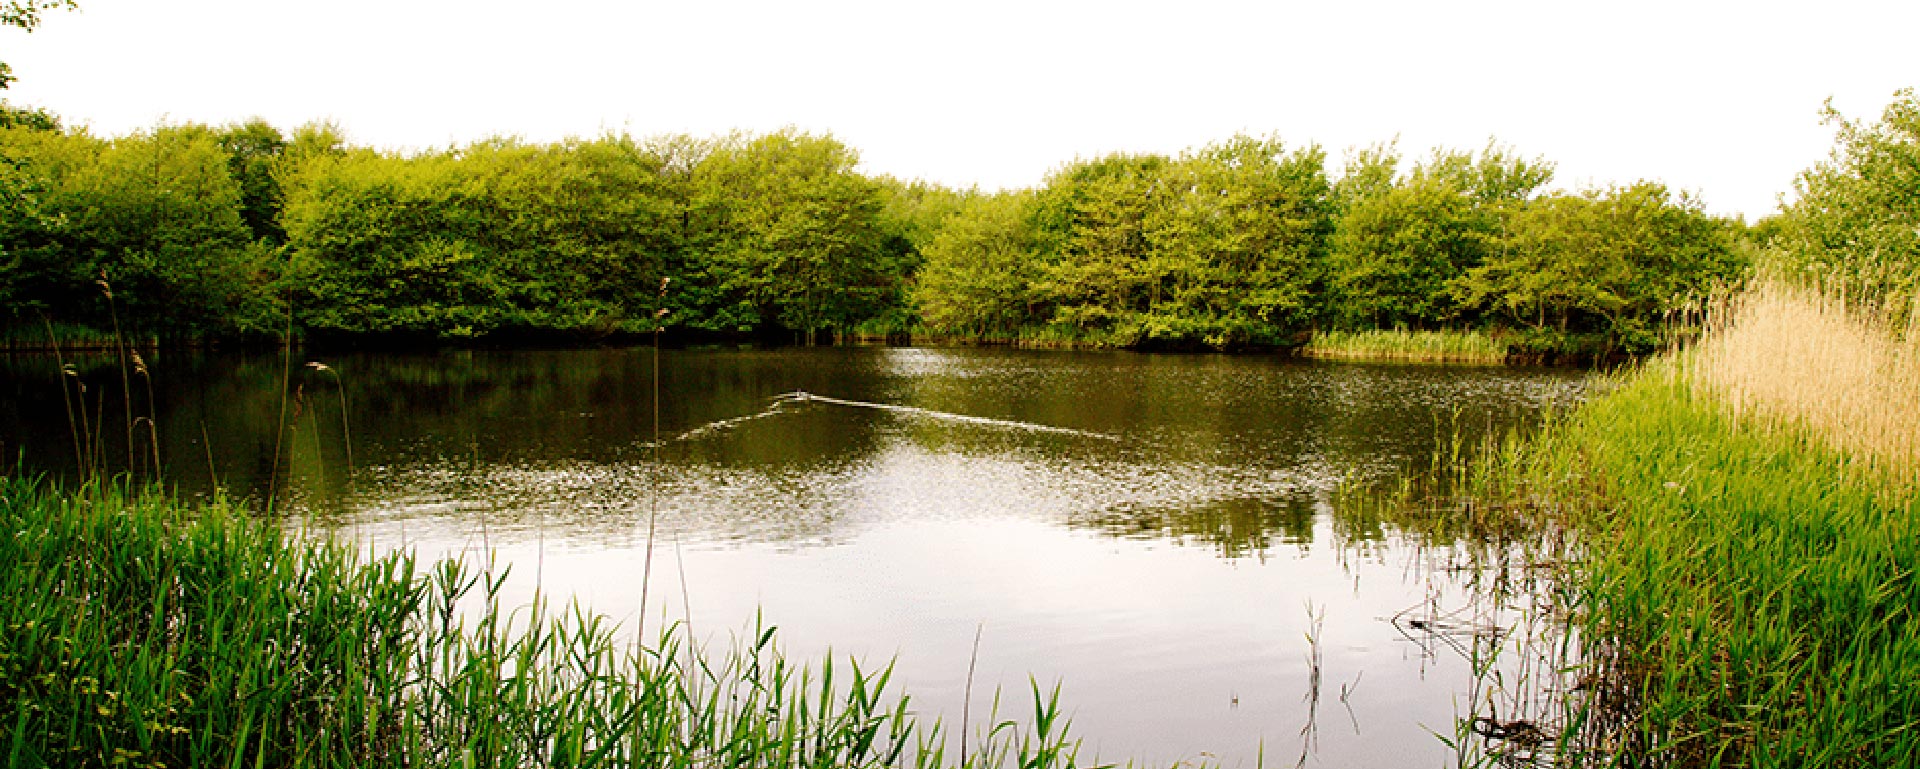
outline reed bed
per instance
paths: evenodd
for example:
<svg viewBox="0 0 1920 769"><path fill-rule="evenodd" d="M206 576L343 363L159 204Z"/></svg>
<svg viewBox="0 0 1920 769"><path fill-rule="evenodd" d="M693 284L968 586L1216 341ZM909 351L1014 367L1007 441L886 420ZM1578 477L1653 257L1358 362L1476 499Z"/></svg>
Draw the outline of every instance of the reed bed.
<svg viewBox="0 0 1920 769"><path fill-rule="evenodd" d="M613 623L576 605L557 610L542 600L513 610L498 601L505 574L455 559L425 565L407 553L367 556L333 540L285 536L273 525L221 504L189 509L152 492L99 482L65 493L19 477L0 480L0 703L6 731L0 746L9 767L372 767L401 766L892 767L1074 767L1078 759L1057 700L1033 689L1033 716L1025 728L998 715L952 755L940 723L919 723L905 695L889 693L890 670L827 659L818 668L785 660L770 629L756 627L722 652L703 648L681 628L667 629L650 647L618 642Z"/></svg>
<svg viewBox="0 0 1920 769"><path fill-rule="evenodd" d="M1780 282L1767 282L1735 300L1710 328L1702 343L1689 357L1687 370L1693 385L1713 394L1752 425L1793 425L1808 430L1838 450L1876 465L1910 485L1920 478L1920 334L1914 326L1896 329L1850 310L1843 298Z"/></svg>
<svg viewBox="0 0 1920 769"><path fill-rule="evenodd" d="M1302 356L1343 360L1383 360L1407 362L1501 364L1508 358L1507 345L1478 330L1452 330L1430 331L1399 328L1358 331L1318 331L1301 351Z"/></svg>
<svg viewBox="0 0 1920 769"><path fill-rule="evenodd" d="M1764 285L1724 307L1697 346L1600 379L1592 399L1525 438L1512 436L1474 451L1444 448L1423 487L1410 481L1387 493L1347 494L1336 502L1367 500L1382 521L1447 541L1485 543L1466 566L1490 575L1547 574L1554 587L1505 593L1497 576L1492 600L1534 607L1491 624L1486 632L1535 637L1530 644L1483 643L1467 647L1488 691L1505 699L1500 708L1475 706L1451 739L1469 764L1545 763L1557 766L1751 767L1920 767L1920 496L1914 486L1920 419L1920 373L1912 333L1850 314L1839 300L1786 286ZM1514 687L1501 666L1547 661L1531 686Z"/></svg>
<svg viewBox="0 0 1920 769"><path fill-rule="evenodd" d="M1556 753L1561 765L1804 767L1920 766L1920 546L1920 505L1910 485L1916 391L1907 344L1815 295L1772 288L1741 299L1698 347L1614 376L1598 396L1523 443L1484 453L1467 474L1469 507L1540 512L1576 531L1580 546L1558 572L1575 598L1567 604L1581 648L1579 686L1569 689Z"/></svg>
<svg viewBox="0 0 1920 769"><path fill-rule="evenodd" d="M1814 431L1757 425L1694 385L1696 375L1683 359L1667 369L1652 369L1577 413L1547 444L1550 467L1579 468L1560 477L1561 488L1583 490L1595 504L1584 505L1587 558L1578 571L1590 613L1585 619L1597 673L1632 702L1634 730L1612 736L1614 743L1676 766L1915 766L1920 757L1920 580L1920 512L1911 496Z"/></svg>

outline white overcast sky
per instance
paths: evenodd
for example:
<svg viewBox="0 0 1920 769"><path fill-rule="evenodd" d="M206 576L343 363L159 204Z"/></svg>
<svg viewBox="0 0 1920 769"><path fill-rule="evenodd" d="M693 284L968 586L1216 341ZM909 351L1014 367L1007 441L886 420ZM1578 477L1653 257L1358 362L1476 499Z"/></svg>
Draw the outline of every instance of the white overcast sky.
<svg viewBox="0 0 1920 769"><path fill-rule="evenodd" d="M541 142L620 130L636 135L799 129L832 134L860 151L865 171L987 189L1032 186L1066 161L1118 151L1174 153L1244 132L1325 146L1334 169L1347 148L1395 138L1410 157L1437 145L1473 150L1491 138L1558 163L1557 186L1572 188L1649 178L1702 195L1710 210L1756 219L1772 211L1796 172L1825 157L1833 140L1818 111L1828 97L1848 116L1875 118L1900 86L1920 86L1920 2L1364 2L747 2L406 0L82 0L79 12L50 12L36 33L0 28L0 56L21 80L4 97L47 108L102 135L118 135L167 122L223 123L259 116L285 129L314 120L335 120L355 144L398 150L444 147L498 134Z"/></svg>

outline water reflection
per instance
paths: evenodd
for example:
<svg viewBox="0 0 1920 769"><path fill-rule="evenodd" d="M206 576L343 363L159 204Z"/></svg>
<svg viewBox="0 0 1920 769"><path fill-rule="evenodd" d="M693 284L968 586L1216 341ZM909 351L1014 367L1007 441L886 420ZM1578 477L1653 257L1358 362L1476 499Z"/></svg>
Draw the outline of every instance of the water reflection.
<svg viewBox="0 0 1920 769"><path fill-rule="evenodd" d="M1317 766L1437 765L1449 756L1429 730L1445 732L1458 708L1467 664L1410 641L1388 620L1414 605L1463 604L1471 594L1464 574L1436 568L1430 552L1450 548L1332 508L1328 491L1343 476L1376 477L1424 463L1441 441L1526 425L1547 407L1579 396L1579 376L1557 371L1341 365L1247 357L964 350L848 348L768 351L667 351L660 356L660 444L653 443L653 359L648 349L329 356L327 373L293 364L287 431L277 435L284 359L170 353L152 358L154 405L135 404L157 422L166 476L185 493L277 497L289 520L430 554L491 552L515 566L515 590L561 592L631 623L638 607L649 518L659 533L647 617L680 619L716 635L742 626L759 610L781 627L796 657L826 651L900 659L900 677L925 711L955 721L974 629L985 624L977 687L1023 694L1028 677L1064 680L1078 731L1103 757L1162 763L1211 755L1232 764L1292 757L1310 713L1317 713ZM33 467L59 473L75 465L57 365L49 358L16 355L0 362L0 437ZM118 426L119 371L109 358L90 358L78 365L96 416ZM1307 701L1309 631L1321 641L1324 696ZM126 452L124 432L97 431L110 465Z"/></svg>

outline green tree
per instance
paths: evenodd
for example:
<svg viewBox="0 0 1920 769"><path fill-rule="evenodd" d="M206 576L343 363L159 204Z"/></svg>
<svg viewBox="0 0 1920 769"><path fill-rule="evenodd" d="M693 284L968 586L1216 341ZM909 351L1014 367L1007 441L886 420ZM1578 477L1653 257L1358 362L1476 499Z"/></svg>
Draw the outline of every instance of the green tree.
<svg viewBox="0 0 1920 769"><path fill-rule="evenodd" d="M261 286L245 229L237 215L239 192L226 169L226 156L204 126L162 127L104 143L89 136L18 128L0 129L9 173L30 196L10 195L13 206L29 214L9 227L1 247L8 255L5 289L14 296L14 313L45 311L67 321L107 326L98 280L111 284L121 317L135 333L171 338L248 332Z"/></svg>
<svg viewBox="0 0 1920 769"><path fill-rule="evenodd" d="M1289 149L1279 139L1238 136L1170 159L1155 155L1116 155L1069 165L1051 176L1046 187L1024 202L1020 213L990 207L991 227L982 232L972 228L981 211L956 220L965 229L964 248L943 240L939 272L931 258L920 295L922 310L940 318L968 317L969 308L991 308L983 327L1004 329L1013 319L1052 326L1049 334L1116 346L1234 347L1285 343L1311 317L1335 207L1319 147ZM1018 309L1007 302L985 303L980 295L993 285L1019 286ZM952 272L956 264L972 265L970 283ZM959 296L940 296L961 283L971 287ZM969 260L953 259L955 252L972 254Z"/></svg>
<svg viewBox="0 0 1920 769"><path fill-rule="evenodd" d="M976 191L959 192L943 186L922 181L904 182L888 175L875 179L883 202L878 219L881 232L881 260L899 275L894 294L881 302L883 308L878 316L866 322L872 329L888 335L910 331L919 316L915 307L916 282L926 269L928 244L980 193Z"/></svg>
<svg viewBox="0 0 1920 769"><path fill-rule="evenodd" d="M59 118L52 113L42 108L16 107L0 99L0 128L11 128L16 127L36 130L57 132L62 130Z"/></svg>
<svg viewBox="0 0 1920 769"><path fill-rule="evenodd" d="M1332 197L1342 211L1362 202L1383 196L1393 188L1397 181L1401 159L1396 141L1378 144L1350 151L1343 164L1341 176L1332 186Z"/></svg>
<svg viewBox="0 0 1920 769"><path fill-rule="evenodd" d="M1796 200L1785 208L1773 243L1781 247L1776 261L1790 272L1821 283L1863 305L1885 306L1898 320L1907 317L1920 285L1920 97L1912 88L1899 90L1876 123L1850 121L1827 104L1825 118L1839 129L1831 158L1802 173L1795 182Z"/></svg>
<svg viewBox="0 0 1920 769"><path fill-rule="evenodd" d="M0 129L0 235L0 307L6 307L8 325L37 324L41 313L63 311L67 322L93 321L92 316L70 317L94 308L97 288L85 291L97 277L98 265L89 259L63 255L69 234L62 212L74 209L73 179L96 161L105 144L87 135L35 130L19 126Z"/></svg>
<svg viewBox="0 0 1920 769"><path fill-rule="evenodd" d="M286 196L281 222L287 234L293 284L300 289L296 300L304 327L322 334L377 334L423 340L480 336L494 330L502 322L507 291L495 268L495 253L486 239L486 202L478 194L478 185L453 152L428 153L409 158L384 156L369 150L354 150L338 155L323 151L309 156L282 178Z"/></svg>
<svg viewBox="0 0 1920 769"><path fill-rule="evenodd" d="M776 325L799 333L810 342L827 329L846 330L882 312L902 294L903 266L888 262L880 220L883 203L878 184L855 172L857 154L836 140L787 130L763 136L724 142L703 158L692 174L689 216L706 230L695 244L705 269L691 278L717 299L699 320L720 330L745 330Z"/></svg>
<svg viewBox="0 0 1920 769"><path fill-rule="evenodd" d="M1023 192L968 196L952 216L945 219L921 250L925 260L912 297L922 322L938 333L984 340L1009 340L1034 319L1033 283L1036 270L1035 193Z"/></svg>
<svg viewBox="0 0 1920 769"><path fill-rule="evenodd" d="M1452 290L1462 303L1494 310L1526 327L1563 332L1590 330L1606 334L1613 345L1643 351L1660 343L1655 325L1665 312L1706 296L1717 283L1735 279L1745 266L1734 243L1736 224L1711 218L1698 201L1686 195L1673 196L1662 184L1642 182L1629 186L1550 196L1519 209L1494 255L1455 282Z"/></svg>
<svg viewBox="0 0 1920 769"><path fill-rule="evenodd" d="M1552 165L1544 160L1526 159L1492 142L1478 154L1439 150L1389 189L1380 184L1394 162L1388 148L1362 154L1343 180L1353 179L1345 192L1329 260L1327 315L1342 326L1429 326L1460 320L1473 306L1459 303L1449 285L1482 263L1506 229L1507 223L1552 178Z"/></svg>
<svg viewBox="0 0 1920 769"><path fill-rule="evenodd" d="M1493 234L1473 201L1454 182L1438 177L1416 176L1379 196L1362 200L1344 211L1333 239L1329 281L1332 314L1346 325L1389 327L1399 325L1429 325L1453 318L1458 308L1447 293L1450 281L1479 263Z"/></svg>
<svg viewBox="0 0 1920 769"><path fill-rule="evenodd" d="M561 336L590 339L642 333L654 328L658 286L678 241L681 209L668 192L659 158L622 135L536 146L502 138L478 142L461 149L406 156L340 149L336 133L321 125L296 132L276 168L287 195L282 214L303 323L319 334L378 335L427 341L492 336Z"/></svg>
<svg viewBox="0 0 1920 769"><path fill-rule="evenodd" d="M1043 268L1035 289L1053 308L1050 322L1084 338L1096 338L1122 345L1138 344L1145 329L1127 321L1148 303L1153 273L1165 267L1151 262L1146 225L1149 210L1167 190L1160 176L1171 161L1158 155L1133 156L1116 154L1094 161L1081 161L1053 174L1041 196L1037 212L1039 248Z"/></svg>
<svg viewBox="0 0 1920 769"><path fill-rule="evenodd" d="M260 276L252 259L258 255L245 249L249 234L239 216L240 191L228 171L226 154L204 126L165 127L112 141L90 172L81 176L79 209L67 214L75 226L74 246L95 251L128 313L157 334L183 336L221 332L226 325L238 322L244 331L265 330L254 325L264 319L245 317L240 308L253 306Z"/></svg>
<svg viewBox="0 0 1920 769"><path fill-rule="evenodd" d="M240 215L255 240L278 244L285 241L285 234L278 221L282 199L281 189L273 171L288 143L280 131L261 119L257 118L245 122L227 126L218 132L216 140L229 157L228 164L229 172L241 189Z"/></svg>
<svg viewBox="0 0 1920 769"><path fill-rule="evenodd" d="M496 254L499 277L507 289L508 316L503 326L526 332L557 332L584 337L642 333L652 328L659 280L667 275L667 253L675 247L679 208L665 192L658 159L624 136L607 136L595 141L569 140L554 145L532 146L502 140L468 147L461 160L477 176L479 198L490 208L484 237Z"/></svg>
<svg viewBox="0 0 1920 769"><path fill-rule="evenodd" d="M1437 149L1431 158L1415 170L1415 175L1443 179L1463 190L1482 206L1495 206L1505 203L1520 203L1530 199L1554 177L1554 164L1541 158L1528 159L1520 156L1512 149L1491 140L1478 154L1442 149Z"/></svg>
<svg viewBox="0 0 1920 769"><path fill-rule="evenodd" d="M25 133L26 127L0 127L0 306L6 307L7 316L0 321L12 326L25 321L28 313L45 309L47 285L43 274L50 265L42 263L43 252L36 246L45 242L59 223L46 200L53 183L39 163L31 143L23 141L15 132Z"/></svg>
<svg viewBox="0 0 1920 769"><path fill-rule="evenodd" d="M1150 249L1145 268L1150 285L1143 315L1144 339L1178 344L1197 343L1216 348L1279 343L1309 319L1332 224L1331 189L1324 170L1325 153L1314 145L1289 152L1279 139L1239 136L1185 155L1164 171L1165 191L1145 222Z"/></svg>

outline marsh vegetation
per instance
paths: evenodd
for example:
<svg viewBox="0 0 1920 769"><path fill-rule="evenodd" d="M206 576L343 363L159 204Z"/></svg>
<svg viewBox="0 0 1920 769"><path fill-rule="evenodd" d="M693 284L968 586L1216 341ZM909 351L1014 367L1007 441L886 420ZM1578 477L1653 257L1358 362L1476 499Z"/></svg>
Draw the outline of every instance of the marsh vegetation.
<svg viewBox="0 0 1920 769"><path fill-rule="evenodd" d="M1554 191L1551 163L1496 145L1405 162L1391 144L1351 151L1335 173L1319 146L1242 135L1172 156L1119 154L1065 164L1037 190L965 192L860 174L852 147L807 133L525 143L507 138L412 154L350 146L336 126L183 125L99 138L44 113L0 105L0 343L58 355L9 357L0 558L0 704L10 765L1075 765L1092 755L1158 762L1379 761L1420 742L1455 763L1704 766L1899 766L1920 763L1916 292L1920 103L1906 90L1872 123L1833 116L1840 142L1777 216L1748 227L1654 182ZM446 346L631 342L666 335L672 343L927 338L990 344L1166 350L1282 349L1317 356L1484 362L1667 352L1610 375L1584 400L1569 375L1524 369L1358 366L1259 358L896 348L682 351L649 371L629 348L500 354ZM273 358L198 355L195 344L276 344ZM812 667L793 665L754 612L772 613ZM980 719L971 698L977 669L996 693ZM432 349L393 356L346 352L371 345Z"/></svg>

